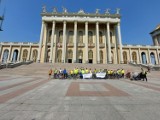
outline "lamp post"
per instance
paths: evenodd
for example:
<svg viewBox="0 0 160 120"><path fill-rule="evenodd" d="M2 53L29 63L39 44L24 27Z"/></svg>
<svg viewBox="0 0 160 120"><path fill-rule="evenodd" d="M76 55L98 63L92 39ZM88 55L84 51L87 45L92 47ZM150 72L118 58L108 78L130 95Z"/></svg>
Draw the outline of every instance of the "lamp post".
<svg viewBox="0 0 160 120"><path fill-rule="evenodd" d="M3 16L0 16L0 31L4 31L2 29L2 25L4 18Z"/></svg>
<svg viewBox="0 0 160 120"><path fill-rule="evenodd" d="M4 19L5 10L4 8L4 12L2 16L0 16L0 31L4 31L2 30L2 26ZM0 1L0 6L1 4L1 0Z"/></svg>

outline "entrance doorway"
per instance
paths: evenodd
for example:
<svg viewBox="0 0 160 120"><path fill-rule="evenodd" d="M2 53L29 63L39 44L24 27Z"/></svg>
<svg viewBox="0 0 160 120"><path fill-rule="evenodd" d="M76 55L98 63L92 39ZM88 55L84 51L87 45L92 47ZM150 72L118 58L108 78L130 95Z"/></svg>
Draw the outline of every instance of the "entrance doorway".
<svg viewBox="0 0 160 120"><path fill-rule="evenodd" d="M82 59L79 59L79 63L82 63Z"/></svg>
<svg viewBox="0 0 160 120"><path fill-rule="evenodd" d="M12 60L12 62L17 62L18 58L18 50L14 50Z"/></svg>
<svg viewBox="0 0 160 120"><path fill-rule="evenodd" d="M89 59L89 63L93 63L93 60L91 59Z"/></svg>
<svg viewBox="0 0 160 120"><path fill-rule="evenodd" d="M72 63L72 59L68 59L68 63Z"/></svg>
<svg viewBox="0 0 160 120"><path fill-rule="evenodd" d="M7 61L9 53L9 50L6 49L3 54L2 63L8 62Z"/></svg>

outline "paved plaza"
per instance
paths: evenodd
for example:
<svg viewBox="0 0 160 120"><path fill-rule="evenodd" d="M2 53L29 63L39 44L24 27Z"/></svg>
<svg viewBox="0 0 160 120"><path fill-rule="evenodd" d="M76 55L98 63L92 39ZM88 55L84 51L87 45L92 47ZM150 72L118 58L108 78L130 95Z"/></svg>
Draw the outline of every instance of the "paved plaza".
<svg viewBox="0 0 160 120"><path fill-rule="evenodd" d="M78 79L76 80L53 80L48 80L48 76L44 76L38 77L37 76L5 74L0 72L0 120L158 120L160 117L160 89L159 72L154 73L153 78L151 72L149 76L148 82L142 81L131 81L127 79L123 79L115 80L117 79L97 80L83 80Z"/></svg>

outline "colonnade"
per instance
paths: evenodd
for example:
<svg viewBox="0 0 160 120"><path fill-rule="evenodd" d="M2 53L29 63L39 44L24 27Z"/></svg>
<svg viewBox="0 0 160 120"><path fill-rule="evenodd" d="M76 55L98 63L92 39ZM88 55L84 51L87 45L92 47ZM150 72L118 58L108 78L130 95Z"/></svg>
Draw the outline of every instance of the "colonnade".
<svg viewBox="0 0 160 120"><path fill-rule="evenodd" d="M35 63L35 59L37 62L38 52L38 44L34 44L34 45L29 43L29 44L24 45L23 43L21 44L22 43L18 44L16 43L4 44L6 43L2 44L0 42L1 47L0 52L0 62L6 63L7 62L14 62L25 61L23 62L28 61L32 61L32 59Z"/></svg>
<svg viewBox="0 0 160 120"><path fill-rule="evenodd" d="M38 62L44 62L41 58L42 53L47 52L45 51L42 52L42 44L46 45L47 44L43 42L46 41L46 42L48 41L44 40L48 38L44 38L44 34L47 34L44 32L47 32L47 22L43 21L42 22L41 32L39 45L38 58ZM51 44L51 48L50 50L51 52L49 61L52 63L55 63L55 56L56 48L54 47L53 46L57 44L57 40L54 39L54 35L56 31L56 21L52 21L52 27ZM111 56L111 48L110 31L110 22L107 22L102 24L106 24L106 37L107 39L105 44L107 44L107 48L106 50L107 56L106 56L107 61L105 62L110 63L112 63ZM122 48L121 32L120 27L120 23L118 22L119 23L114 23L116 27L115 28L116 32L115 32L119 45L117 48L119 47L119 51L121 52L116 53L120 56L119 59L119 63L123 63ZM95 43L96 49L96 63L100 63L100 57L99 50L100 52L99 43L99 24L101 24L101 22L97 21L95 23L96 33L96 39ZM66 35L67 25L67 21L62 21L63 23L63 35L62 52L62 56L61 60L64 64L66 61L65 62L66 50ZM73 61L76 62L77 60L76 55L77 57L77 51L76 53L77 47L77 27L78 21L73 21L74 25L74 33L73 40L74 44ZM87 21L83 24L85 24L85 54L84 52L85 58L85 63L88 63L88 25L90 22L91 21ZM43 50L47 50L45 49L43 49Z"/></svg>

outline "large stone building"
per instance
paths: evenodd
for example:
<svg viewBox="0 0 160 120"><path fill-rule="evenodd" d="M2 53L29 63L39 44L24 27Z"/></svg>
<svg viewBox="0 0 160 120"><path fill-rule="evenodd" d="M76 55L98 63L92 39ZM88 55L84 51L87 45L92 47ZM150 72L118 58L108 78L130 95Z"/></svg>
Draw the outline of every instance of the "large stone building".
<svg viewBox="0 0 160 120"><path fill-rule="evenodd" d="M70 13L64 8L62 13L57 12L55 8L51 13L46 11L45 7L43 7L42 16L42 25L41 30L40 39L39 43L10 43L4 42L0 43L0 58L1 62L7 62L28 61L32 60L36 62L40 62L42 63L46 62L57 63L85 63L116 64L126 64L129 62L134 62L138 64L160 64L160 25L154 31L150 33L152 36L154 45L150 46L142 45L123 45L122 43L120 23L121 17L119 13L119 8L115 14L110 14L108 9L104 14L100 14L98 8L95 13L90 14L86 13L82 10L80 10L76 13Z"/></svg>

